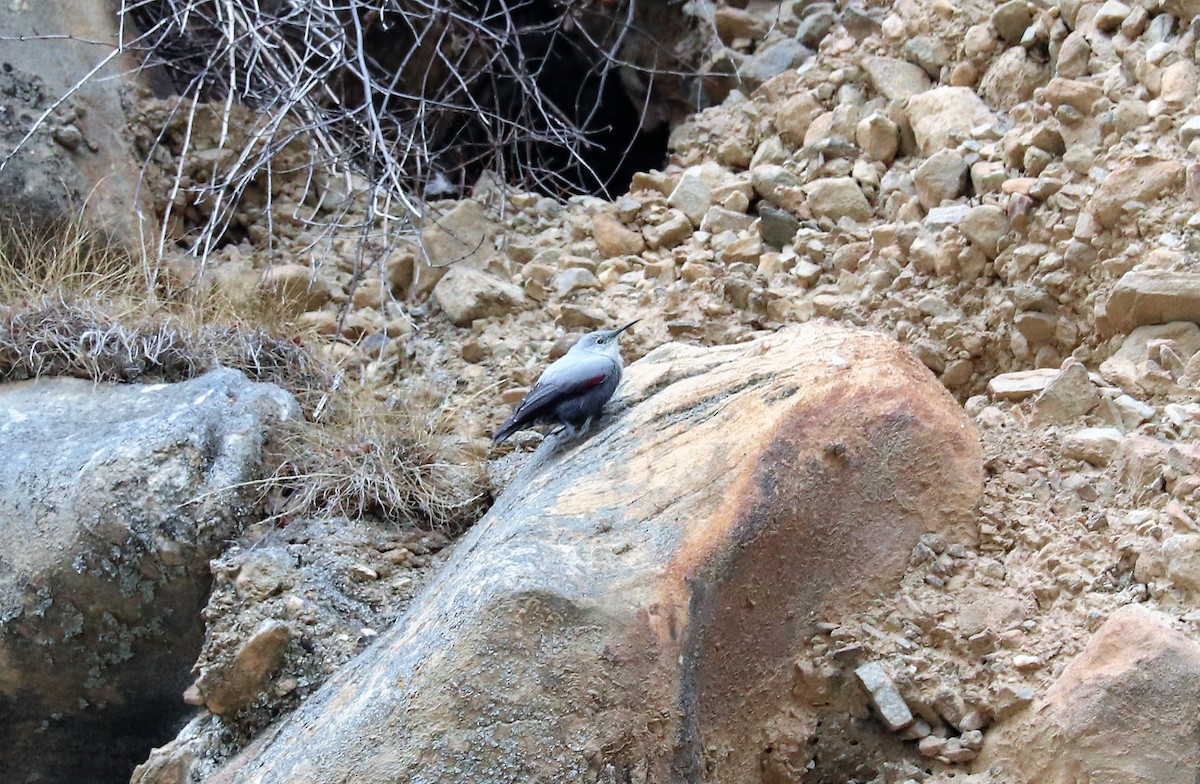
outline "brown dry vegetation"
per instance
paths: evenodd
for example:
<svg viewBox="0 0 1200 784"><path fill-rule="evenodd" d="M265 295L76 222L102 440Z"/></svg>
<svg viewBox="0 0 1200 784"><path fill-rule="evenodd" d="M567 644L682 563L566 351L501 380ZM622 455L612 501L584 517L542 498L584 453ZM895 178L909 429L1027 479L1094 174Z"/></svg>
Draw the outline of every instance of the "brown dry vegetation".
<svg viewBox="0 0 1200 784"><path fill-rule="evenodd" d="M328 370L322 367L309 346L288 336L287 324L260 301L225 301L170 284L162 268L107 240L103 233L74 222L53 226L10 224L0 229L0 377L13 380L53 375L68 375L102 381L175 381L192 377L219 365L236 368L255 379L279 384L304 400L320 392L328 385Z"/></svg>
<svg viewBox="0 0 1200 784"><path fill-rule="evenodd" d="M285 459L271 482L278 488L279 516L313 516L376 517L393 523L414 522L448 533L457 533L480 516L490 497L482 457L451 432L456 414L447 403L436 404L410 397L402 403L379 402L367 389L340 394L318 422L306 421L295 424L288 435Z"/></svg>

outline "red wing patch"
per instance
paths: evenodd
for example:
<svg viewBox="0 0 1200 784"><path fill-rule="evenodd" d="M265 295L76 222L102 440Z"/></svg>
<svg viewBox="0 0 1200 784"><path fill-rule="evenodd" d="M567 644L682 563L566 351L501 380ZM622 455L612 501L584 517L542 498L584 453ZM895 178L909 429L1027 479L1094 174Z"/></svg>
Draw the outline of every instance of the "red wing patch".
<svg viewBox="0 0 1200 784"><path fill-rule="evenodd" d="M583 386L588 387L595 387L602 383L606 379L606 374L602 373L593 376L585 380Z"/></svg>

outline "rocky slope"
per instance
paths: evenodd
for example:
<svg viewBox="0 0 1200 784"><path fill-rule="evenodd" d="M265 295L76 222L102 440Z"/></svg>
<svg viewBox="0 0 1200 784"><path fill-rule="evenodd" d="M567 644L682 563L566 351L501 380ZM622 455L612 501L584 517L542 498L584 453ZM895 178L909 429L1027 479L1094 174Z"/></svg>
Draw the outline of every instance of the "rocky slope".
<svg viewBox="0 0 1200 784"><path fill-rule="evenodd" d="M900 590L852 612L831 613L793 658L796 683L834 683L872 697L836 724L779 723L763 781L1070 781L1071 771L1111 781L1120 754L1171 755L1179 761L1146 780L1191 782L1200 751L1176 748L1174 731L1143 699L1104 702L1095 694L1143 694L1138 667L1105 664L1143 661L1167 683L1191 683L1200 631L1200 326L1200 267L1196 260L1200 181L1195 4L1187 0L1133 2L904 0L891 4L800 2L700 5L721 45L704 88L721 101L674 129L669 166L637 176L629 193L611 202L583 196L564 202L480 183L471 201L434 203L419 240L368 239L368 265L358 257L358 236L319 236L298 216L345 208L355 189L332 181L319 203L304 203L302 182L279 178L272 222L248 204L245 241L218 250L204 271L214 288L266 290L329 342L326 352L387 399L400 400L416 382L456 402L461 439L483 453L488 432L580 330L642 318L625 342L633 359L670 340L707 345L739 343L818 316L877 330L900 340L963 403L979 430L987 467L974 545L928 536L911 552ZM290 682L328 669L321 656L345 657L358 642L290 658L237 721L200 718L205 759L220 758L298 695ZM241 619L225 588L214 596L203 664L217 674L268 614ZM351 559L390 585L400 578L374 563L400 544L379 542ZM1193 730L1200 696L1181 686L1167 714ZM855 729L882 723L896 734L888 744ZM141 123L155 134L166 114L149 103ZM1104 741L1115 726L1142 740L1133 745ZM193 131L215 143L222 130L216 120Z"/></svg>

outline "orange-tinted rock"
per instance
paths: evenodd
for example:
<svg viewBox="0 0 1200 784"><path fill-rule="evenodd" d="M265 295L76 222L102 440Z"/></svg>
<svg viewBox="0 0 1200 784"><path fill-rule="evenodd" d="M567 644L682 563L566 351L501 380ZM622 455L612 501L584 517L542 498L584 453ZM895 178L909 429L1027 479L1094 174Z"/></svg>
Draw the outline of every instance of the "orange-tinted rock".
<svg viewBox="0 0 1200 784"><path fill-rule="evenodd" d="M642 770L650 781L687 780L702 773L711 781L755 781L764 763L763 739L791 701L794 653L813 635L817 619L853 610L896 589L918 537L932 530L961 541L973 538L972 511L981 490L982 468L976 434L958 406L927 369L886 336L812 322L748 344L711 348L665 345L630 367L611 414L583 442L561 444L549 439L400 621L278 727L257 740L212 781L308 782L459 781L568 781L611 765L616 771Z"/></svg>
<svg viewBox="0 0 1200 784"><path fill-rule="evenodd" d="M286 624L274 619L262 623L239 648L228 668L221 672L206 671L202 674L196 685L210 711L218 715L228 715L246 706L256 699L267 684L270 677L282 662L285 650L292 637L291 631Z"/></svg>
<svg viewBox="0 0 1200 784"><path fill-rule="evenodd" d="M640 232L628 228L615 217L606 213L598 213L593 220L593 234L597 245L597 249L603 258L610 258L623 255L639 254L645 247L645 241Z"/></svg>
<svg viewBox="0 0 1200 784"><path fill-rule="evenodd" d="M1038 784L1194 784L1196 770L1200 770L1200 746L1194 741L1200 732L1200 646L1171 627L1169 617L1138 605L1127 605L1115 611L1089 642L1086 648L1063 672L1043 697L1011 725L998 725L991 734L979 767L1001 775L997 780Z"/></svg>

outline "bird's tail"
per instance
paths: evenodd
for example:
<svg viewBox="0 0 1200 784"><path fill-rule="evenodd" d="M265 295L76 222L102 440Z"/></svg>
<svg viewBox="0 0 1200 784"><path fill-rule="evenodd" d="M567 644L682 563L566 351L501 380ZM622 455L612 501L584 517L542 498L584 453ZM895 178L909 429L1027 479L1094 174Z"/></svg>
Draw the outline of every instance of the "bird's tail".
<svg viewBox="0 0 1200 784"><path fill-rule="evenodd" d="M516 417L510 417L493 436L493 445L498 445L502 443L521 428L521 424Z"/></svg>

